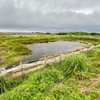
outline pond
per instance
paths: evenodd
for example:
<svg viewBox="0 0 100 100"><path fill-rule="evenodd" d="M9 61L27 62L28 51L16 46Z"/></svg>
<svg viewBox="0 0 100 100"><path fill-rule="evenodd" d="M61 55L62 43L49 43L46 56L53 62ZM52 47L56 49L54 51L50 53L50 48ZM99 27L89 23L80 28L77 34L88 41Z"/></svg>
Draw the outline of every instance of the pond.
<svg viewBox="0 0 100 100"><path fill-rule="evenodd" d="M44 56L42 55L50 55L59 53L66 52L72 50L81 48L86 46L88 44L79 43L79 42L65 41L57 41L55 42L41 43L30 45L26 46L33 51L32 52L32 53L25 58L24 61L25 61L29 60L27 61L32 60L36 60L42 57Z"/></svg>

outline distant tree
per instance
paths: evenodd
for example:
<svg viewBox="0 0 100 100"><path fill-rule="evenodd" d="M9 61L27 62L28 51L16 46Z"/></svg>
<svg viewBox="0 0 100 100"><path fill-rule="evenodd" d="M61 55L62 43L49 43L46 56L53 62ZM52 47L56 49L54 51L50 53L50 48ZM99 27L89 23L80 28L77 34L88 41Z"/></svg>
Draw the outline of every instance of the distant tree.
<svg viewBox="0 0 100 100"><path fill-rule="evenodd" d="M98 33L96 33L93 32L89 34L93 36L98 35Z"/></svg>
<svg viewBox="0 0 100 100"><path fill-rule="evenodd" d="M69 33L65 32L61 32L57 33L57 35L67 35Z"/></svg>
<svg viewBox="0 0 100 100"><path fill-rule="evenodd" d="M48 32L44 34L50 35L53 33Z"/></svg>

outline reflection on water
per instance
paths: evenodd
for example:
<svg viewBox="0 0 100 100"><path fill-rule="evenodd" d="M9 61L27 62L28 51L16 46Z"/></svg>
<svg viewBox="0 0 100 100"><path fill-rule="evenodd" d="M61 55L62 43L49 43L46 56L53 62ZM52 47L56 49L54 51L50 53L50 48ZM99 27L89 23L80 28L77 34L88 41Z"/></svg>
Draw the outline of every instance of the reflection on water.
<svg viewBox="0 0 100 100"><path fill-rule="evenodd" d="M42 56L47 54L48 55L56 53L60 53L72 50L73 49L81 48L82 47L87 45L82 43L77 42L63 41L57 41L55 42L41 43L36 44L32 45L30 45L26 46L32 50L32 54L27 56L27 58L25 59L32 60L33 60L41 58Z"/></svg>

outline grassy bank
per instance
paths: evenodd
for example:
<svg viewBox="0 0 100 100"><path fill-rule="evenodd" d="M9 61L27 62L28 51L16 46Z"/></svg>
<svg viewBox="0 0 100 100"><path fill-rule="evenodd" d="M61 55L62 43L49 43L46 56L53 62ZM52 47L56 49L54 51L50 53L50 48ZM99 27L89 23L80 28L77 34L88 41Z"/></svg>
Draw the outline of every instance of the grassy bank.
<svg viewBox="0 0 100 100"><path fill-rule="evenodd" d="M79 33L77 34L75 33L74 35L73 33L67 34L61 35L63 34L37 34L23 35L19 34L21 35L16 35L12 34L14 35L8 34L0 34L0 60L1 58L0 63L0 67L11 65L18 62L22 60L23 57L26 57L24 56L31 53L31 49L30 51L26 46L28 44L40 43L61 40L76 41L87 42L91 43L95 45L100 44L100 39L88 34L84 34L80 32L80 35Z"/></svg>
<svg viewBox="0 0 100 100"><path fill-rule="evenodd" d="M9 80L2 78L0 78L1 81L0 86L1 86L0 89L1 91L0 100L99 100L100 98L100 56L100 48L97 48L84 53L77 54L71 55L67 57L62 61L61 62L50 65L48 65L44 68L36 71L32 73L28 74L24 76L24 79L20 77L16 79Z"/></svg>

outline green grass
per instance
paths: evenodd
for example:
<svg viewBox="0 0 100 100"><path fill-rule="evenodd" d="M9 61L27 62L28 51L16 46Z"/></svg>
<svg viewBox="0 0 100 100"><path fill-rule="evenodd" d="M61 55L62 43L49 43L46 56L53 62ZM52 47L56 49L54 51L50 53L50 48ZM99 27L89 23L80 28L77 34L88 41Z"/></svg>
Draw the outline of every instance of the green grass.
<svg viewBox="0 0 100 100"><path fill-rule="evenodd" d="M89 65L88 60L86 56L87 55L81 54L72 54L65 59L63 65L64 63L63 72L65 73L66 77L69 76L67 77L71 77L71 76L76 74L77 73L82 72L83 73L88 71ZM66 66L65 67L65 65L66 65Z"/></svg>
<svg viewBox="0 0 100 100"><path fill-rule="evenodd" d="M0 57L2 58L2 62L0 62L0 67L11 65L15 63L21 61L24 56L29 54L31 53L31 49L30 51L26 46L28 44L40 43L53 41L62 40L74 41L78 41L88 43L88 42L93 44L95 45L100 44L100 39L98 38L96 38L93 36L83 32L75 32L75 34L73 33L63 35L51 34L47 35L49 34L37 34L23 35L19 34L18 36L13 34L12 35L10 34L5 34L1 33L0 36ZM6 60L10 59L9 60L9 61Z"/></svg>
<svg viewBox="0 0 100 100"><path fill-rule="evenodd" d="M80 54L71 55L66 58L62 61L58 63L56 63L52 65L47 65L46 67L29 74L25 75L24 79L19 78L6 81L5 82L4 78L2 84L6 84L4 85L2 85L2 90L4 90L0 96L0 100L98 100L100 99L100 95L98 91L96 90L100 89L100 87L98 83L97 86L93 87L89 87L93 84L91 80L91 79L99 74L98 71L100 72L100 65L99 65L95 63L95 58L97 63L99 63L100 61L98 53L98 50L100 50L100 48L96 48L98 49L93 49L93 51L94 52L89 51L83 54L80 53ZM81 93L80 91L82 87L87 87L91 89L91 91L88 91L84 93ZM91 52L91 56L88 54ZM71 73L69 74L69 73L71 69ZM96 52L95 54L93 53ZM67 74L68 76L66 76ZM69 75L70 77L68 77Z"/></svg>
<svg viewBox="0 0 100 100"><path fill-rule="evenodd" d="M87 51L87 56L90 57L100 57L100 48L96 49L94 49L89 51L88 53Z"/></svg>

